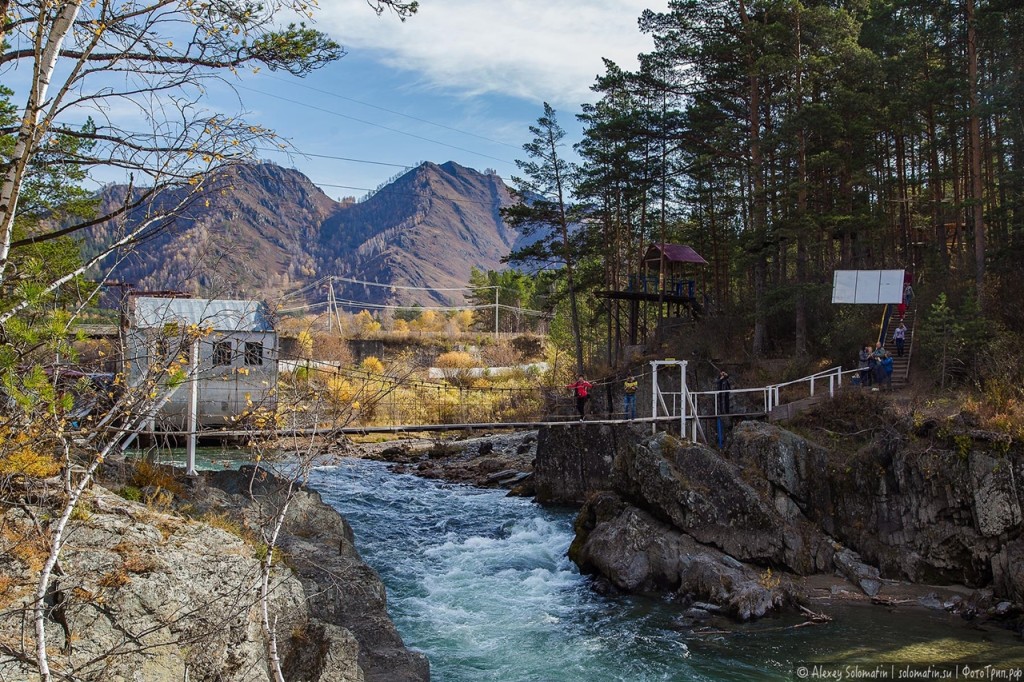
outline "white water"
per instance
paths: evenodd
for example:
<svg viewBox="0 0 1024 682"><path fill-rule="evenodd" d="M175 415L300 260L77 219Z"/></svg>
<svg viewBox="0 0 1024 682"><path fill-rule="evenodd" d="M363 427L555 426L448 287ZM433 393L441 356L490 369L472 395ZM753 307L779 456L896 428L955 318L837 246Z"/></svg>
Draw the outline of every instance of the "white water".
<svg viewBox="0 0 1024 682"><path fill-rule="evenodd" d="M433 679L438 682L555 682L627 682L790 679L794 664L807 660L832 661L876 658L890 654L906 660L909 650L926 662L943 653L957 652L972 635L957 632L954 638L946 615L902 617L889 615L877 606L846 612L839 623L819 628L788 629L790 621L768 620L739 629L728 635L700 635L672 624L680 609L666 602L641 598L607 598L596 594L565 555L572 538L572 511L543 508L527 499L506 497L504 491L487 491L390 473L383 463L353 460L315 471L311 484L351 522L362 557L380 573L388 589L389 611L407 645L428 655ZM962 650L985 657L988 647Z"/></svg>

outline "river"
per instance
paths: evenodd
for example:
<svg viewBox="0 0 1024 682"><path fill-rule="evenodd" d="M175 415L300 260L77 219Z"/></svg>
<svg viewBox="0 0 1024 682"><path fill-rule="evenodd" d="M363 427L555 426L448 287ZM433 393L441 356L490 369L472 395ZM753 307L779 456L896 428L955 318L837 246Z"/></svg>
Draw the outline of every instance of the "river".
<svg viewBox="0 0 1024 682"><path fill-rule="evenodd" d="M710 680L790 680L803 662L826 662L831 665L874 665L879 661L925 663L948 661L991 663L1024 662L1024 647L1008 632L979 630L946 613L898 609L894 614L879 606L847 606L828 609L837 619L829 625L792 629L795 620L777 617L704 635L674 623L681 608L664 600L637 597L605 597L594 592L565 555L572 538L573 510L544 508L527 499L506 497L504 491L483 490L389 472L386 463L347 459L339 465L315 470L311 483L353 526L359 552L382 576L389 593L389 611L407 645L428 655L435 682L523 681L596 682L613 681L634 682Z"/></svg>

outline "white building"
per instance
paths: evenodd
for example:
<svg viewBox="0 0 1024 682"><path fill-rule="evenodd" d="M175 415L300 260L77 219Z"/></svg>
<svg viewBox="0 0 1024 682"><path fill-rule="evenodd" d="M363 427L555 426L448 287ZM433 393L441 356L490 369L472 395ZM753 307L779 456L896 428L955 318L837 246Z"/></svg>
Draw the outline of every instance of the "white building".
<svg viewBox="0 0 1024 682"><path fill-rule="evenodd" d="M199 329L197 385L198 425L209 427L233 425L240 414L255 407L274 408L278 369L278 340L265 303L251 300L228 300L141 296L131 296L128 300L126 327L126 372L130 385L138 385L151 370L165 365L176 358L185 363L190 362L193 344L184 333L192 324ZM156 415L156 430L182 430L186 423L191 393L189 385L181 385Z"/></svg>

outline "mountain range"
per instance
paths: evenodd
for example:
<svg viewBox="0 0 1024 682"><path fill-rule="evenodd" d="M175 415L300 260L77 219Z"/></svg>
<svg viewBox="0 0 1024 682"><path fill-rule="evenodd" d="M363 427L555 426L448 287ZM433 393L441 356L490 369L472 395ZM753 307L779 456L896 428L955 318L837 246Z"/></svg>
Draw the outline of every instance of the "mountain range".
<svg viewBox="0 0 1024 682"><path fill-rule="evenodd" d="M445 305L463 303L465 291L443 291L467 286L471 268L486 270L504 269L501 259L516 247L521 235L503 222L499 209L513 201L503 180L492 172L481 172L450 162L441 165L426 162L396 178L364 200L334 201L301 172L267 163L228 166L199 199L188 203L165 227L141 244L117 265L111 276L142 290L176 290L215 298L253 297L277 299L329 275L338 276L334 293L349 311L359 304ZM108 208L122 202L128 188L113 186L104 189L102 201ZM164 193L158 201L165 208L180 202L186 191ZM312 288L305 300L325 300L324 294ZM102 231L95 232L88 241L104 242ZM385 286L369 286L344 280L378 283Z"/></svg>

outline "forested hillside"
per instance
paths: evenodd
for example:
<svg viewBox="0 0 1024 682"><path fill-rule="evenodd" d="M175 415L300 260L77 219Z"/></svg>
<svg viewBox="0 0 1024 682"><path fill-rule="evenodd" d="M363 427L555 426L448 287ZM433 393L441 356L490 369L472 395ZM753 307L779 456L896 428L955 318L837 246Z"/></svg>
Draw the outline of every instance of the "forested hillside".
<svg viewBox="0 0 1024 682"><path fill-rule="evenodd" d="M748 349L755 355L821 355L841 325L843 310L829 304L833 270L840 268L907 268L930 300L945 292L954 312L967 313L977 303L994 319L990 329L1024 330L1021 306L1001 306L999 301L1020 300L1024 186L1020 155L1024 144L1024 80L1024 8L1007 1L735 2L720 0L674 0L666 13L645 12L639 24L656 44L633 73L609 62L594 86L600 101L585 107L580 174L572 190L592 208L591 218L573 240L581 277L592 288L622 289L637 269L641 250L652 241L691 243L710 262L702 277L716 307L749 319Z"/></svg>
<svg viewBox="0 0 1024 682"><path fill-rule="evenodd" d="M519 234L505 225L498 210L511 202L508 190L500 177L493 173L483 174L451 162L440 165L427 162L388 185L367 200L335 213L320 229L316 250L321 272L341 275L360 280L438 289L466 287L472 269L493 270L502 269L501 259L508 255ZM397 299L385 289L348 284L338 293L341 298L375 303ZM401 302L428 305L447 304L464 298L457 292L406 291L401 296Z"/></svg>

